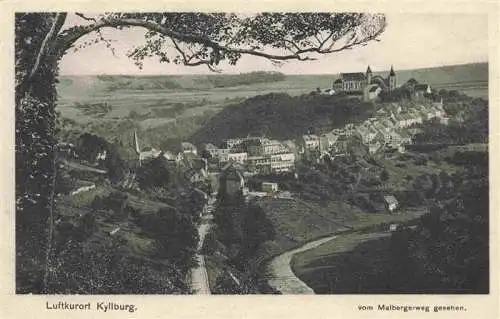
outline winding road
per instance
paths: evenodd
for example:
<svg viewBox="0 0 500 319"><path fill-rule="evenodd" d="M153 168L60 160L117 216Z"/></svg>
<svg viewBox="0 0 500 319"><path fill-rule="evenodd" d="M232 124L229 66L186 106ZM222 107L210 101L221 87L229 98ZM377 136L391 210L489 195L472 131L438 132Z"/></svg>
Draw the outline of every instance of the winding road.
<svg viewBox="0 0 500 319"><path fill-rule="evenodd" d="M268 284L274 289L284 294L314 294L314 291L296 276L293 272L290 264L292 257L296 254L319 246L336 238L337 235L327 237L309 242L298 248L286 252L278 256L271 260L267 267L267 276Z"/></svg>

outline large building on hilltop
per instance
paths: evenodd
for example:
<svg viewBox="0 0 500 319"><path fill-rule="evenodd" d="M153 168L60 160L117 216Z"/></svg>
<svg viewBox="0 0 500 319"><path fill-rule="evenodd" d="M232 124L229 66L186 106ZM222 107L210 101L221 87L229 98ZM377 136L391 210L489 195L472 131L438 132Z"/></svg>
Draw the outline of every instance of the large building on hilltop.
<svg viewBox="0 0 500 319"><path fill-rule="evenodd" d="M339 78L334 81L333 86L333 90L336 92L342 92L363 94L369 98L374 96L373 92L378 92L377 94L382 91L393 91L397 86L397 78L392 65L389 74L386 78L379 75L374 75L369 65L365 73L360 72L354 73L341 73ZM373 94L366 94L367 92Z"/></svg>

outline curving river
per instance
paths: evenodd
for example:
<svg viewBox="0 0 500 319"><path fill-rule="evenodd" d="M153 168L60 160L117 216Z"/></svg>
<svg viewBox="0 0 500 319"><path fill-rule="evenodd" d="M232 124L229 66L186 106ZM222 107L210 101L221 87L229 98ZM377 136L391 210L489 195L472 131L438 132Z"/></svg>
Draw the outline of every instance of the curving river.
<svg viewBox="0 0 500 319"><path fill-rule="evenodd" d="M337 234L332 236L326 237L309 242L298 248L286 252L272 259L266 268L267 278L269 286L283 294L314 294L314 291L296 276L293 272L290 264L292 257L296 254L319 246L336 238Z"/></svg>

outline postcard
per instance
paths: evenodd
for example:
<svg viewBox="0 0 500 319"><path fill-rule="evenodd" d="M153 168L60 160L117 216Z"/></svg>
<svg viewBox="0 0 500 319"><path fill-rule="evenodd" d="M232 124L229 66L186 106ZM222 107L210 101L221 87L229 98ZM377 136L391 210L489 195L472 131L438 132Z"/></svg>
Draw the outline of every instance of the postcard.
<svg viewBox="0 0 500 319"><path fill-rule="evenodd" d="M1 318L242 318L427 318L498 318L497 217L495 213L495 148L498 93L498 4L468 1L453 9L447 1L275 3L126 3L106 4L84 2L2 3L2 122L2 246Z"/></svg>

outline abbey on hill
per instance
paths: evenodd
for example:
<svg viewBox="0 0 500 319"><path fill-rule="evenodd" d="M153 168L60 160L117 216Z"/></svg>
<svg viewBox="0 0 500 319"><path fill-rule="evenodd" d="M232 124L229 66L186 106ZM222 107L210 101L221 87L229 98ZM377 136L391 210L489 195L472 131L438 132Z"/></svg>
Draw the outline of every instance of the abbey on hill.
<svg viewBox="0 0 500 319"><path fill-rule="evenodd" d="M376 98L380 92L385 91L389 92L395 89L397 85L397 78L392 65L389 74L386 78L379 75L373 75L373 74L369 65L365 73L360 72L352 73L341 73L339 78L334 81L332 88L334 92L344 92L352 94L363 94L366 101Z"/></svg>

